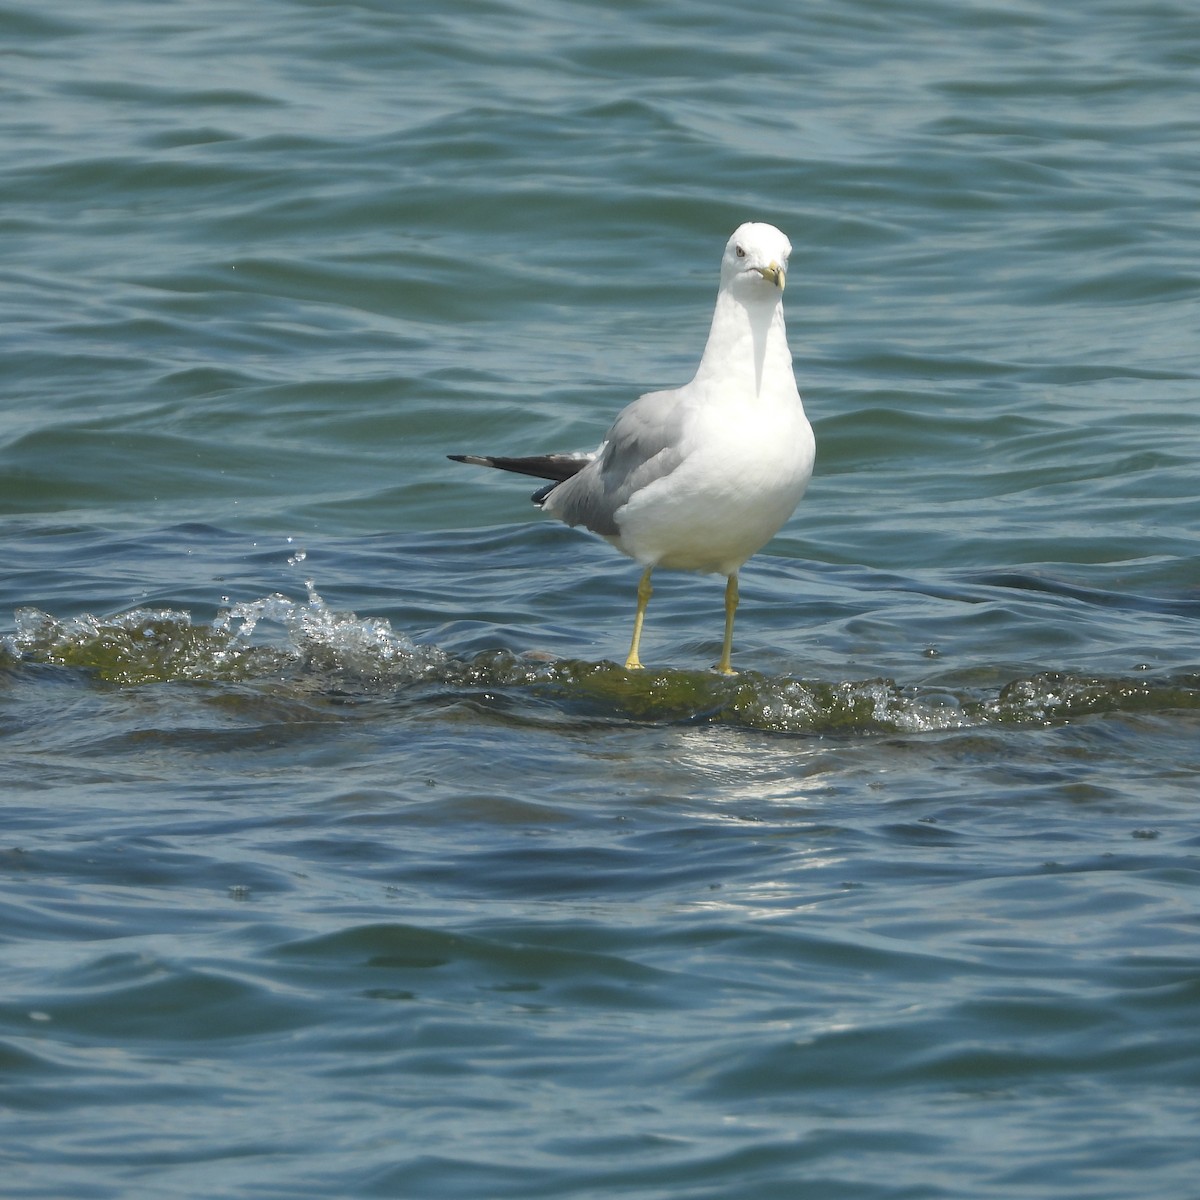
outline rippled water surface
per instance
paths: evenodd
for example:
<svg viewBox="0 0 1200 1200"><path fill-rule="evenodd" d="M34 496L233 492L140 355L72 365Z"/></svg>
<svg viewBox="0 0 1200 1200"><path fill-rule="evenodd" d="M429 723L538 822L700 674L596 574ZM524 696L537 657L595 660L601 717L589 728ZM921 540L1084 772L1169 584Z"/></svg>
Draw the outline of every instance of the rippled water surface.
<svg viewBox="0 0 1200 1200"><path fill-rule="evenodd" d="M1200 20L1183 0L745 4L265 0L255 4L0 2L0 755L0 1160L5 1198L456 1197L1178 1200L1194 1196L1200 1092L1200 498ZM743 572L734 679L719 677L721 581L663 572L650 607L640 676L623 671L638 569L600 542L539 517L524 481L446 462L446 453L589 449L637 393L686 381L701 351L727 234L747 218L777 223L794 243L786 302L797 375L818 442L817 474L795 518Z"/></svg>

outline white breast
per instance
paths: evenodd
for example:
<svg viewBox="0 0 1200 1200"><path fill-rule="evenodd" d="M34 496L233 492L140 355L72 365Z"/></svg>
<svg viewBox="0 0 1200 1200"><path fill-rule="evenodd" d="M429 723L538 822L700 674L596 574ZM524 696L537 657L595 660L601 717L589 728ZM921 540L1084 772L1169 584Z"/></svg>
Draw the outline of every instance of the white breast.
<svg viewBox="0 0 1200 1200"><path fill-rule="evenodd" d="M811 477L815 452L813 434L797 396L774 402L704 405L693 411L686 433L687 451L679 468L635 494L616 514L620 537L612 539L623 551L643 564L729 575L772 538L793 513Z"/></svg>

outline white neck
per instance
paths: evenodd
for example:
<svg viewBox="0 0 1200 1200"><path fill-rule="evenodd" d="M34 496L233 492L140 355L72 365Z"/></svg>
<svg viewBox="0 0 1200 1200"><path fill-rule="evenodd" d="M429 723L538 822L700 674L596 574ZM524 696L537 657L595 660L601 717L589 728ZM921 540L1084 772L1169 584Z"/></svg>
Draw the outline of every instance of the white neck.
<svg viewBox="0 0 1200 1200"><path fill-rule="evenodd" d="M693 381L694 386L752 398L760 398L764 380L786 379L793 391L795 387L780 294L753 297L751 304L734 295L735 288L726 287L719 292L707 343Z"/></svg>

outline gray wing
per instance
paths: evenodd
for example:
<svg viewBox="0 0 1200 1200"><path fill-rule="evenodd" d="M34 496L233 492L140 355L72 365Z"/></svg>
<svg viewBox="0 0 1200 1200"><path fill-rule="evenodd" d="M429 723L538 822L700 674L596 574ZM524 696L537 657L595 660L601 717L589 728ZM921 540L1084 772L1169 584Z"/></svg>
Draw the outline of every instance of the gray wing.
<svg viewBox="0 0 1200 1200"><path fill-rule="evenodd" d="M672 472L683 458L683 429L686 410L684 393L676 390L647 393L623 410L612 426L596 458L574 476L551 488L542 500L543 509L571 526L581 525L601 535L615 535L620 532L614 514L640 489Z"/></svg>

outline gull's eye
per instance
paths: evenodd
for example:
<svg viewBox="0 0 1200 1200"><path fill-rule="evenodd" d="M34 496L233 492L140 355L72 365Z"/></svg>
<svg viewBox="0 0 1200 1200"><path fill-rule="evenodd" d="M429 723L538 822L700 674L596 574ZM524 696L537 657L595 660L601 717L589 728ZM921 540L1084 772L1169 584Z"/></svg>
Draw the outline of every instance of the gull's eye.
<svg viewBox="0 0 1200 1200"><path fill-rule="evenodd" d="M743 248L739 245L735 248L736 256L740 259L745 258L745 252Z"/></svg>

